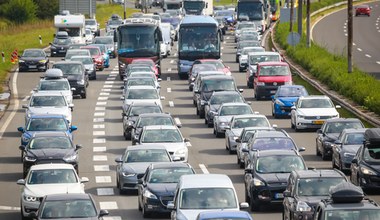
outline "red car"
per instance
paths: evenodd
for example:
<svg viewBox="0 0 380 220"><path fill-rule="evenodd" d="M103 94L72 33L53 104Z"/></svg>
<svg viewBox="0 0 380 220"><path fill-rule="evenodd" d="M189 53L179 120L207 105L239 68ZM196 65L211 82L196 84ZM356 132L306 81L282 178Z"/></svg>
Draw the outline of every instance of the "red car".
<svg viewBox="0 0 380 220"><path fill-rule="evenodd" d="M99 47L93 46L83 46L79 48L82 49L87 49L89 50L93 60L96 65L96 69L102 71L104 70L104 61L105 61L102 53Z"/></svg>
<svg viewBox="0 0 380 220"><path fill-rule="evenodd" d="M210 64L215 65L218 71L221 71L225 73L225 75L231 75L230 67L225 65L221 60L217 59L199 59L194 61L193 66L196 64ZM190 70L191 73L192 69L192 67Z"/></svg>
<svg viewBox="0 0 380 220"><path fill-rule="evenodd" d="M146 58L140 58L136 59L133 59L132 64L139 64L152 66L150 67L153 69L155 73L157 78L160 78L161 75L159 70L159 66L155 64L155 63L152 59Z"/></svg>
<svg viewBox="0 0 380 220"><path fill-rule="evenodd" d="M360 5L356 7L355 8L355 16L362 15L367 15L369 17L371 13L371 8L373 8L368 5Z"/></svg>

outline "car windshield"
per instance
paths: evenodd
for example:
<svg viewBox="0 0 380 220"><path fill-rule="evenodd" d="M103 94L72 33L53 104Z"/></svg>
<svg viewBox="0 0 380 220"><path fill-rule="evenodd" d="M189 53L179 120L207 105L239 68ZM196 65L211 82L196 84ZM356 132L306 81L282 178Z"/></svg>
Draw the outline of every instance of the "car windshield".
<svg viewBox="0 0 380 220"><path fill-rule="evenodd" d="M256 166L255 165L256 172L261 173L289 173L294 170L304 170L306 169L304 164L300 156L290 155L277 155L273 156L264 156L257 159Z"/></svg>
<svg viewBox="0 0 380 220"><path fill-rule="evenodd" d="M227 91L236 90L235 83L233 79L227 80L222 80L216 79L218 80L204 80L203 87L202 91L206 92L219 91Z"/></svg>
<svg viewBox="0 0 380 220"><path fill-rule="evenodd" d="M174 122L171 117L159 117L153 116L155 117L144 117L140 118L140 119L137 124L136 127L141 128L145 126L154 125L174 125Z"/></svg>
<svg viewBox="0 0 380 220"><path fill-rule="evenodd" d="M45 201L42 208L41 213L41 219L59 219L84 218L97 217L97 211L94 205L90 199L74 199L72 200L59 200Z"/></svg>
<svg viewBox="0 0 380 220"><path fill-rule="evenodd" d="M244 101L242 96L238 94L225 94L221 95L213 95L210 99L210 104L213 105L220 105L224 103L228 103L232 102L237 103L243 103Z"/></svg>
<svg viewBox="0 0 380 220"><path fill-rule="evenodd" d="M370 145L365 147L363 157L364 161L371 163L376 163L376 164L380 163L380 148L378 146L374 146Z"/></svg>
<svg viewBox="0 0 380 220"><path fill-rule="evenodd" d="M30 173L27 178L27 182L29 185L42 184L52 184L73 183L78 183L77 175L75 174L75 170L73 169L62 169L57 168L53 169L47 169L31 170Z"/></svg>
<svg viewBox="0 0 380 220"><path fill-rule="evenodd" d="M256 28L256 25L253 23L239 23L237 27L238 31L239 29L248 28Z"/></svg>
<svg viewBox="0 0 380 220"><path fill-rule="evenodd" d="M212 60L208 60L206 61L202 61L202 64L209 64L213 65L218 69L223 69L225 67L223 63L217 60L213 61Z"/></svg>
<svg viewBox="0 0 380 220"><path fill-rule="evenodd" d="M129 89L128 92L127 99L159 99L157 91L154 89Z"/></svg>
<svg viewBox="0 0 380 220"><path fill-rule="evenodd" d="M232 129L238 128L253 127L270 127L270 125L267 119L262 117L255 117L253 118L236 118L234 122L233 121Z"/></svg>
<svg viewBox="0 0 380 220"><path fill-rule="evenodd" d="M29 149L46 149L50 148L61 149L69 149L73 148L73 147L69 138L70 137L36 137L38 138L33 138L30 142L28 146Z"/></svg>
<svg viewBox="0 0 380 220"><path fill-rule="evenodd" d="M344 138L343 144L348 145L358 145L363 144L364 140L365 141L364 137L364 133L348 133Z"/></svg>
<svg viewBox="0 0 380 220"><path fill-rule="evenodd" d="M259 71L259 75L262 76L286 76L290 75L290 71L288 67L286 66L282 66L283 65L279 66L261 66L260 70Z"/></svg>
<svg viewBox="0 0 380 220"><path fill-rule="evenodd" d="M68 126L63 118L32 118L29 122L26 129L28 131L66 131L68 130Z"/></svg>
<svg viewBox="0 0 380 220"><path fill-rule="evenodd" d="M124 161L126 163L130 163L145 162L143 163L150 162L171 162L171 159L166 150L162 149L141 149L139 150L129 150L126 155Z"/></svg>
<svg viewBox="0 0 380 220"><path fill-rule="evenodd" d="M148 78L140 79L136 77L137 78L132 78L128 79L127 83L126 84L126 88L128 88L130 86L140 86L138 85L142 86L147 85L155 87L155 83L153 78Z"/></svg>
<svg viewBox="0 0 380 220"><path fill-rule="evenodd" d="M158 168L151 171L147 181L150 183L178 183L179 180L182 175L190 174L194 174L191 168L187 167L174 167L172 168Z"/></svg>
<svg viewBox="0 0 380 220"><path fill-rule="evenodd" d="M328 196L330 187L336 186L337 185L342 182L343 182L347 181L342 177L337 178L335 177L319 177L315 178L303 178L299 179L297 187L297 194L300 196Z"/></svg>
<svg viewBox="0 0 380 220"><path fill-rule="evenodd" d="M251 64L256 64L262 62L277 62L281 61L279 55L250 55L249 58Z"/></svg>
<svg viewBox="0 0 380 220"><path fill-rule="evenodd" d="M292 97L307 96L308 94L308 93L304 87L279 87L278 91L277 92L277 96L280 97Z"/></svg>
<svg viewBox="0 0 380 220"><path fill-rule="evenodd" d="M174 143L183 142L183 139L178 129L151 129L150 130L146 130L142 137L142 142L145 143L154 143L158 142L163 143L161 142L170 143Z"/></svg>
<svg viewBox="0 0 380 220"><path fill-rule="evenodd" d="M216 11L215 13L215 17L226 16L233 16L234 14L234 12L229 10L225 11Z"/></svg>
<svg viewBox="0 0 380 220"><path fill-rule="evenodd" d="M334 108L334 106L332 102L328 99L306 99L302 100L299 106L299 108Z"/></svg>
<svg viewBox="0 0 380 220"><path fill-rule="evenodd" d="M250 150L276 150L274 149L290 150L297 149L293 141L289 138L283 138L279 137L277 138L259 138L255 139L254 143L251 145Z"/></svg>
<svg viewBox="0 0 380 220"><path fill-rule="evenodd" d="M326 133L341 133L344 129L355 128L353 129L359 128L363 128L363 127L362 123L358 122L328 122L326 125Z"/></svg>
<svg viewBox="0 0 380 220"><path fill-rule="evenodd" d="M250 138L252 137L255 132L256 131L246 131L243 135L243 137L241 141L243 143L247 143Z"/></svg>
<svg viewBox="0 0 380 220"><path fill-rule="evenodd" d="M341 209L341 208L333 210L326 210L324 219L327 220L350 220L354 219L367 220L375 220L380 219L380 209L376 208L371 209L367 209L360 207L362 208L352 209Z"/></svg>
<svg viewBox="0 0 380 220"><path fill-rule="evenodd" d="M144 77L149 77L153 79L156 79L156 77L154 73L149 73L135 72L131 72L128 78Z"/></svg>
<svg viewBox="0 0 380 220"><path fill-rule="evenodd" d="M70 88L69 83L66 81L54 81L44 80L46 81L41 81L38 90L46 91L57 90L63 91L61 90L69 90Z"/></svg>
<svg viewBox="0 0 380 220"><path fill-rule="evenodd" d="M63 64L55 64L54 63L53 68L56 68L61 69L64 75L81 75L83 70L81 65L79 64L73 64L69 63L65 64L61 63Z"/></svg>
<svg viewBox="0 0 380 220"><path fill-rule="evenodd" d="M43 51L39 50L25 50L22 56L25 57L45 57L45 55Z"/></svg>
<svg viewBox="0 0 380 220"><path fill-rule="evenodd" d="M48 107L46 106L61 107L66 106L66 104L64 96L33 96L30 102L30 107Z"/></svg>
<svg viewBox="0 0 380 220"><path fill-rule="evenodd" d="M87 49L81 49L73 51L68 50L65 57L65 60L68 60L72 58L70 57L77 56L88 56L89 54Z"/></svg>
<svg viewBox="0 0 380 220"><path fill-rule="evenodd" d="M98 44L94 45L96 44L92 44L88 46L91 46L98 47L103 54L107 54L106 51L106 46L103 44ZM109 33L111 32L106 32Z"/></svg>
<svg viewBox="0 0 380 220"><path fill-rule="evenodd" d="M84 65L93 64L93 61L91 57L73 57L72 56L71 61L79 61L83 63Z"/></svg>
<svg viewBox="0 0 380 220"><path fill-rule="evenodd" d="M85 21L85 25L96 25L96 21L94 20L87 20L87 18Z"/></svg>
<svg viewBox="0 0 380 220"><path fill-rule="evenodd" d="M97 37L94 39L94 43L99 44L113 44L113 38L111 37L103 37L99 38Z"/></svg>
<svg viewBox="0 0 380 220"><path fill-rule="evenodd" d="M248 53L253 52L263 52L266 50L262 47L254 47L256 48L251 48L243 49L241 53L243 55L248 55Z"/></svg>
<svg viewBox="0 0 380 220"><path fill-rule="evenodd" d="M56 38L53 40L53 44L62 45L70 45L72 43L71 40L72 39L66 38Z"/></svg>
<svg viewBox="0 0 380 220"><path fill-rule="evenodd" d="M179 208L182 209L228 209L237 208L238 206L233 188L188 188L186 189L182 189L180 193L179 202Z"/></svg>
<svg viewBox="0 0 380 220"><path fill-rule="evenodd" d="M259 41L255 40L248 40L246 41L239 41L238 45L237 46L238 49L241 49L245 47L257 47L261 46Z"/></svg>
<svg viewBox="0 0 380 220"><path fill-rule="evenodd" d="M155 66L155 63L153 61L149 60L135 60L131 63L133 64L137 64L151 66L151 67Z"/></svg>
<svg viewBox="0 0 380 220"><path fill-rule="evenodd" d="M96 56L101 55L100 49L96 47L90 47L86 48L82 48L82 49L86 49L90 51L91 56Z"/></svg>
<svg viewBox="0 0 380 220"><path fill-rule="evenodd" d="M142 66L138 67L133 67L128 71L131 72L152 72L152 71L151 67L147 66Z"/></svg>
<svg viewBox="0 0 380 220"><path fill-rule="evenodd" d="M108 25L121 25L122 23L122 21L120 20L109 20L108 23Z"/></svg>
<svg viewBox="0 0 380 220"><path fill-rule="evenodd" d="M162 112L160 107L158 106L132 106L130 112L129 111L129 116L139 116L140 114L149 113L160 113Z"/></svg>
<svg viewBox="0 0 380 220"><path fill-rule="evenodd" d="M237 115L249 114L253 114L253 112L250 106L224 106L220 108L219 116Z"/></svg>

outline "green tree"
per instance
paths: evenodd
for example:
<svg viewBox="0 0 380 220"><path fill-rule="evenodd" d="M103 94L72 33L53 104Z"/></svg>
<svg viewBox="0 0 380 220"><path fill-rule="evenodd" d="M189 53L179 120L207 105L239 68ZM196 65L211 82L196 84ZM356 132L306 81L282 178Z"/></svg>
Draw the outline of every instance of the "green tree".
<svg viewBox="0 0 380 220"><path fill-rule="evenodd" d="M2 6L3 13L4 17L5 17L9 20L16 23L23 23L27 21L30 21L36 18L36 13L37 7L34 3L33 0L12 0Z"/></svg>
<svg viewBox="0 0 380 220"><path fill-rule="evenodd" d="M37 10L36 14L39 19L51 19L55 17L53 16L59 13L59 0L33 0L36 5L38 10Z"/></svg>

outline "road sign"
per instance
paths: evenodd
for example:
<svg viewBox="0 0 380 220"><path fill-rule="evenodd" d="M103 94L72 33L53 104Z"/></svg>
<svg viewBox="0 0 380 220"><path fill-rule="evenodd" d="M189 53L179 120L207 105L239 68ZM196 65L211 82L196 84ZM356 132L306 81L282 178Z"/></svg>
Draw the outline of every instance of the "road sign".
<svg viewBox="0 0 380 220"><path fill-rule="evenodd" d="M81 14L88 15L91 17L96 14L96 0L59 0L59 12L66 10L70 11L71 14Z"/></svg>
<svg viewBox="0 0 380 220"><path fill-rule="evenodd" d="M291 32L287 37L287 43L292 46L296 46L300 41L300 35L296 32Z"/></svg>

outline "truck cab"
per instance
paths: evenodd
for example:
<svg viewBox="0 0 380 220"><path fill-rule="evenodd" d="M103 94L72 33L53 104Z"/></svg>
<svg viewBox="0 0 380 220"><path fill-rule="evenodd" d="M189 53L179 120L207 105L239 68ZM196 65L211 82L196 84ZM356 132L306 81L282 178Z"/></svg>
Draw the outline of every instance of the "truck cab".
<svg viewBox="0 0 380 220"><path fill-rule="evenodd" d="M56 33L58 34L58 33L63 31L67 32L68 36L70 36L73 44L85 44L86 42L85 27L85 16L80 14L78 15L74 15L69 14L65 15L56 15L54 18L54 25L56 29Z"/></svg>

